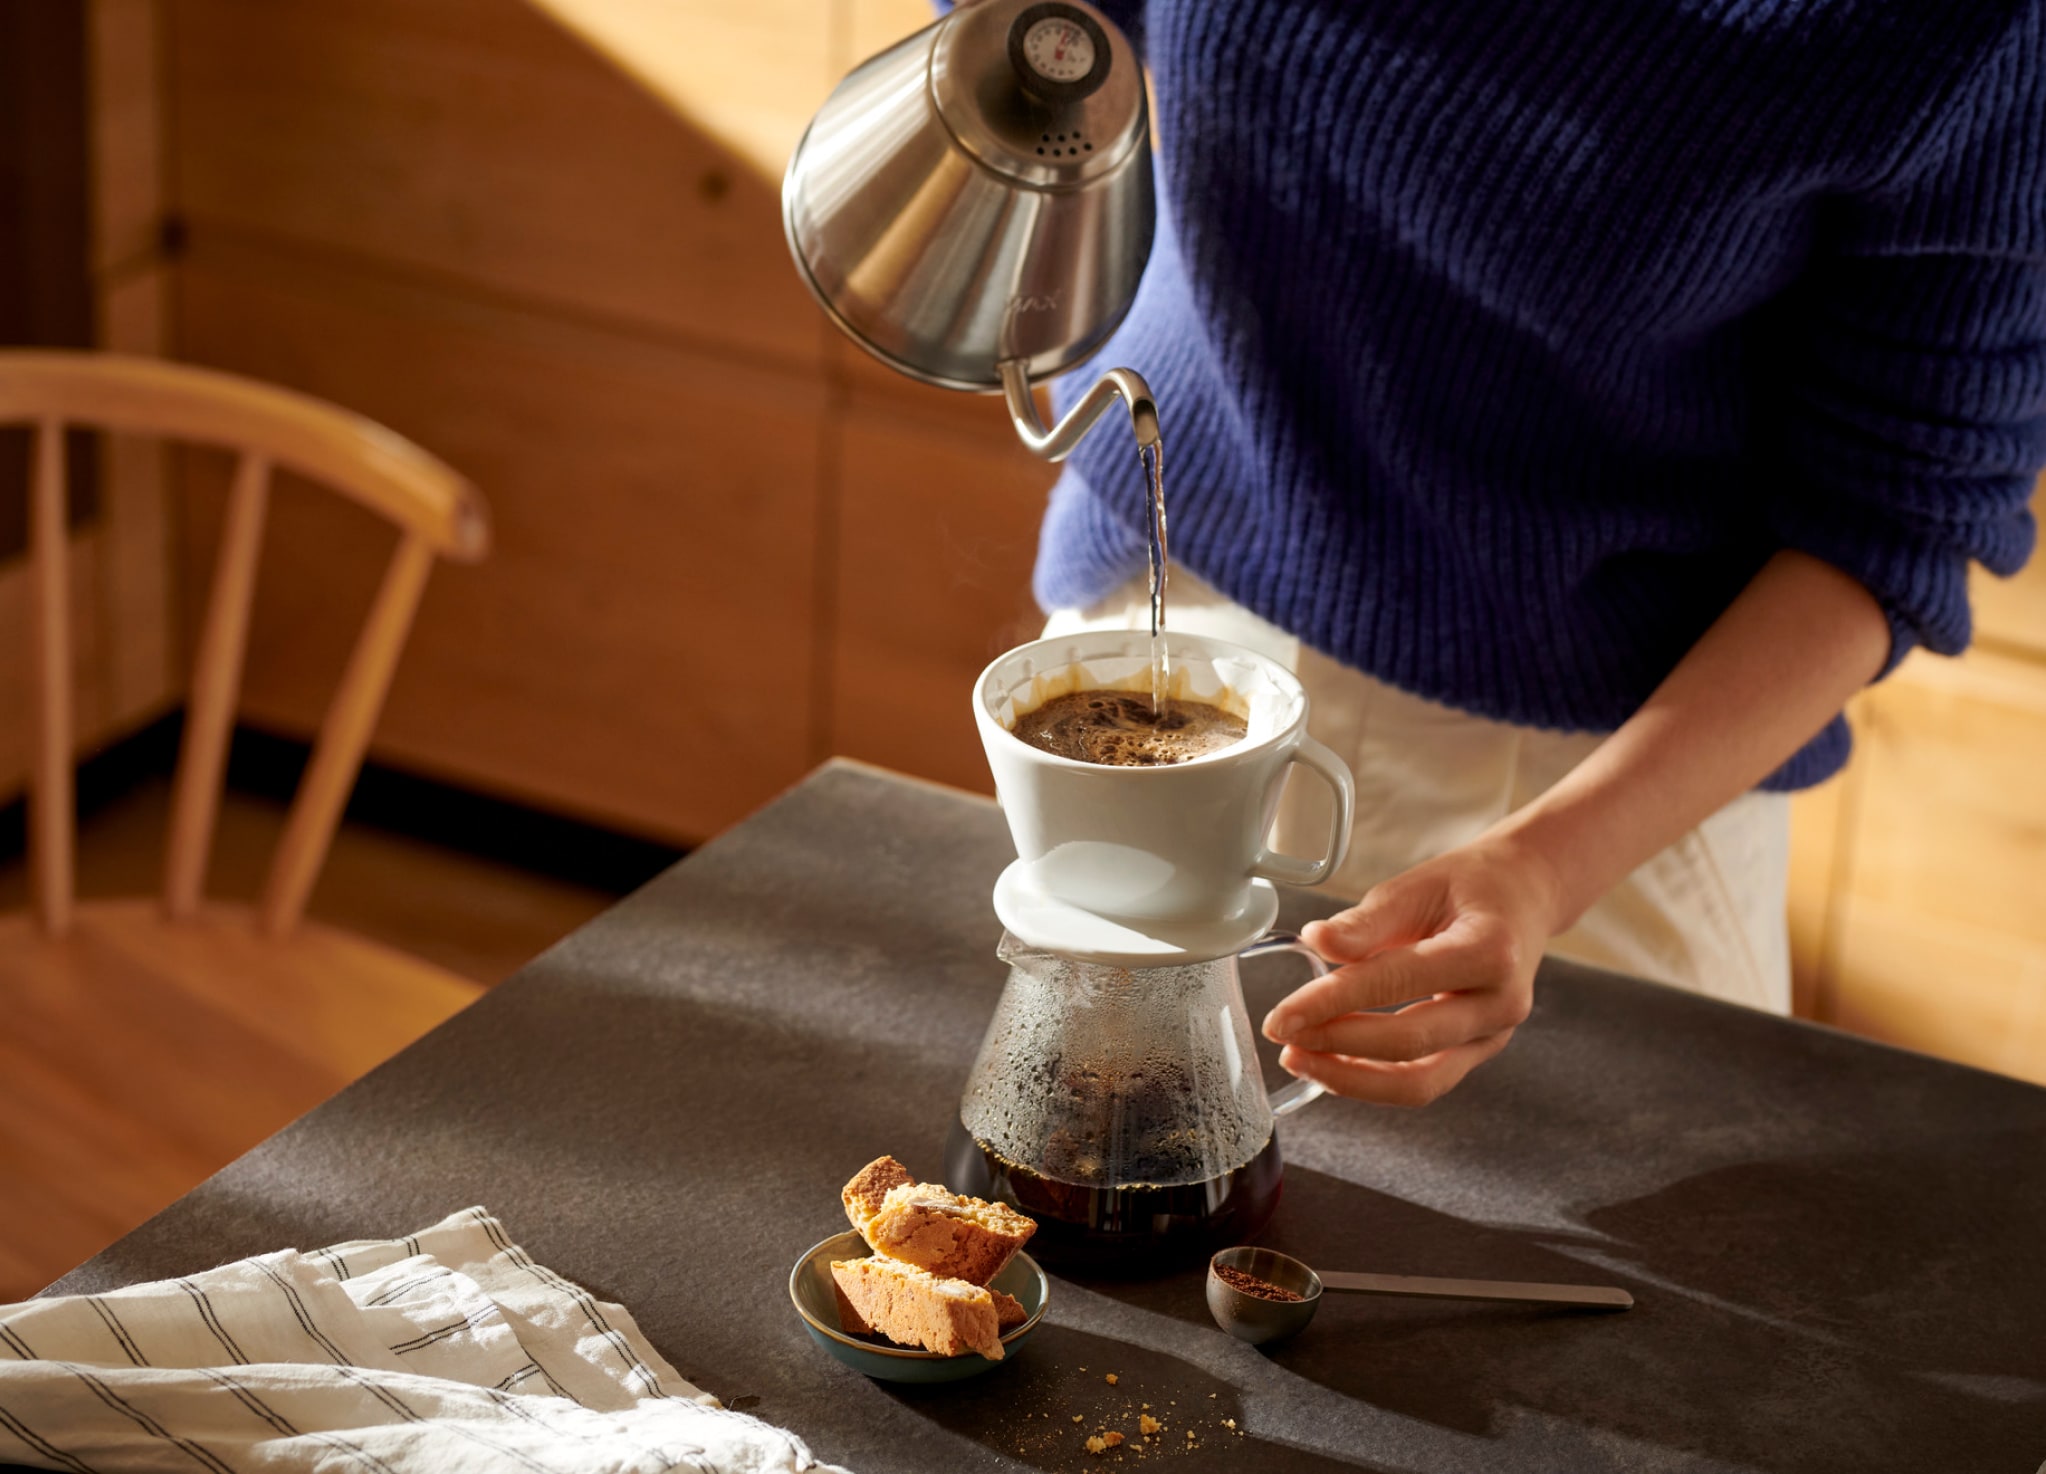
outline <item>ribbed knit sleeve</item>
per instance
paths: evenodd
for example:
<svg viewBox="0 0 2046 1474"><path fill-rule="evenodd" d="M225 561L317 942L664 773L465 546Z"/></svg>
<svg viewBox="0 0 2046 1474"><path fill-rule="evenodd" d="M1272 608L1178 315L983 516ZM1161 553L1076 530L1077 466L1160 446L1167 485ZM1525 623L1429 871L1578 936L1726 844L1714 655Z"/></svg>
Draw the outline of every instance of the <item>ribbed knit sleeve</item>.
<svg viewBox="0 0 2046 1474"><path fill-rule="evenodd" d="M1782 464L1762 468L1772 485L1770 517L1781 540L1851 572L1877 596L1892 626L1891 668L1916 643L1943 654L1959 653L1971 637L1966 581L1971 558L1999 575L2016 572L2032 550L2036 530L2026 502L2046 456L2046 5L2034 0L1995 51L1932 116L1897 168L1879 189L1830 204L1821 218L1818 252L1784 302L1780 336L1769 336L1762 376L1778 393L1761 413L1776 422Z"/></svg>

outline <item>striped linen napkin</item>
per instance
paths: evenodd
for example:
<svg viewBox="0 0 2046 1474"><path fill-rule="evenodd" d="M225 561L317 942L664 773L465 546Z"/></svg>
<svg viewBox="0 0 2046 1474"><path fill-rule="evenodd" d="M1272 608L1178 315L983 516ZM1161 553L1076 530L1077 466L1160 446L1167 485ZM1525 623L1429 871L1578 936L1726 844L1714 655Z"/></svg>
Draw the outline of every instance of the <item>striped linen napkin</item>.
<svg viewBox="0 0 2046 1474"><path fill-rule="evenodd" d="M314 1470L353 1474L437 1474L466 1471L770 1474L841 1469L818 1463L796 1437L722 1405L678 1375L644 1338L629 1314L533 1261L480 1206L401 1240L359 1240L309 1254L290 1250L239 1261L200 1274L87 1296L56 1297L0 1307L0 1459L65 1471Z"/></svg>

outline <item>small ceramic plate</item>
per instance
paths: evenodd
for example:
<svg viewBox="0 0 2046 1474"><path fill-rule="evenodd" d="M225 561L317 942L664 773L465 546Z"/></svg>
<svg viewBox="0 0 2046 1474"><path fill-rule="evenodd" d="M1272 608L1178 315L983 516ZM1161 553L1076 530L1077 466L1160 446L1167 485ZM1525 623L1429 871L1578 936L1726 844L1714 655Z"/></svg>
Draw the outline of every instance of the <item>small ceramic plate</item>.
<svg viewBox="0 0 2046 1474"><path fill-rule="evenodd" d="M789 1276L789 1295L812 1338L835 1358L865 1375L882 1380L923 1383L953 1381L975 1376L1001 1364L973 1352L952 1356L844 1333L840 1328L830 1262L867 1257L871 1251L859 1233L847 1231L820 1242L800 1257ZM1006 1355L1012 1355L1042 1319L1048 1298L1048 1279L1036 1262L1020 1251L990 1284L1017 1299L1026 1311L1026 1320L1000 1337Z"/></svg>

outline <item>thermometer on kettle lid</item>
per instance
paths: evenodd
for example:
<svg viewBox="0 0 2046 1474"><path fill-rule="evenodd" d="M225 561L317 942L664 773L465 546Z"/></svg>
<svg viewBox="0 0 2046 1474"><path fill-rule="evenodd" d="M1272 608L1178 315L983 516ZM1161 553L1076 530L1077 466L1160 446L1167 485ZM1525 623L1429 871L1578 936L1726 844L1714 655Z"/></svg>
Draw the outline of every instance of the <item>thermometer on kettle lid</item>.
<svg viewBox="0 0 2046 1474"><path fill-rule="evenodd" d="M1008 38L1009 59L1025 92L1043 103L1054 106L1080 101L1099 89L1110 73L1112 55L1109 41L1097 22L1074 5L1048 0L1023 10L1012 22Z"/></svg>

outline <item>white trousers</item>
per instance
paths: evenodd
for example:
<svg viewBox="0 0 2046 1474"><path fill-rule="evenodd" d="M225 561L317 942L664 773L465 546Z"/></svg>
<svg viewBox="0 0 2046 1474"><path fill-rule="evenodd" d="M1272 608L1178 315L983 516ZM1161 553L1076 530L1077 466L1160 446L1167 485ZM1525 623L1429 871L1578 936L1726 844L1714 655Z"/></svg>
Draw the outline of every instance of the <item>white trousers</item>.
<svg viewBox="0 0 2046 1474"><path fill-rule="evenodd" d="M1168 628L1246 645L1296 671L1310 700L1310 731L1350 765L1358 794L1349 853L1329 888L1349 900L1415 864L1468 841L1557 782L1600 744L1597 734L1559 734L1483 719L1406 694L1314 651L1178 568L1169 585ZM1789 1011L1790 985L1785 907L1788 854L1788 800L1784 795L1752 791L1732 802L1629 875L1547 948L1549 952L1781 1014ZM1282 852L1323 854L1331 815L1324 784L1288 783L1273 838ZM1148 628L1148 597L1139 577L1091 609L1059 611L1046 623L1047 636L1091 628Z"/></svg>

